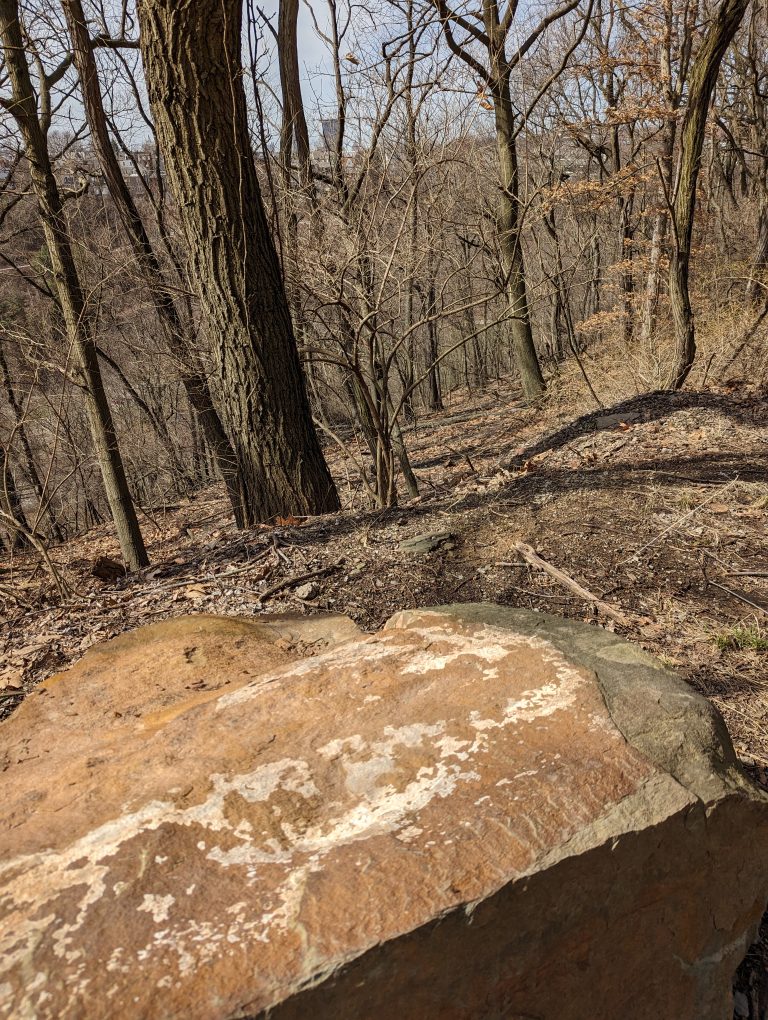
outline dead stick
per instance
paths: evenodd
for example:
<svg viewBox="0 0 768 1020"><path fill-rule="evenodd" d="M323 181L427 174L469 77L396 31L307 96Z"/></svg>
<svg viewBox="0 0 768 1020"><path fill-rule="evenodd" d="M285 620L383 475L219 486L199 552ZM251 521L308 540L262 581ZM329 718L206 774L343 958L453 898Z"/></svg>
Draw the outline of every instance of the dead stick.
<svg viewBox="0 0 768 1020"><path fill-rule="evenodd" d="M584 600L592 604L596 609L618 622L624 624L629 622L625 614L602 600L561 570L548 563L539 556L531 546L518 540L514 547L526 561L532 565L541 569L561 583L565 587Z"/></svg>
<svg viewBox="0 0 768 1020"><path fill-rule="evenodd" d="M261 602L283 590L292 587L310 579L331 573L338 569L339 563L331 566L320 569L300 575L285 579L262 592L257 595L258 601Z"/></svg>
<svg viewBox="0 0 768 1020"><path fill-rule="evenodd" d="M717 582L707 579L709 585L713 586L742 602L764 613L768 614L768 605L759 601L754 600L742 593L733 589L727 587Z"/></svg>
<svg viewBox="0 0 768 1020"><path fill-rule="evenodd" d="M257 554L245 565L219 574L202 577L188 576L182 579L136 590L124 589L103 589L103 594L110 595L128 594L129 600L133 598L175 589L193 584L204 585L212 585L225 581L230 578L247 572L254 567L272 551L272 545Z"/></svg>

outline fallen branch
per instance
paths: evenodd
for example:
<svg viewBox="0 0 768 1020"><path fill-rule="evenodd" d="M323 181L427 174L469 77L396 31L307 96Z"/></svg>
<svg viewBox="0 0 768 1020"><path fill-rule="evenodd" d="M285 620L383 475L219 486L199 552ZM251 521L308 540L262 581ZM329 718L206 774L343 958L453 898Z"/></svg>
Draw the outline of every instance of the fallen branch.
<svg viewBox="0 0 768 1020"><path fill-rule="evenodd" d="M620 566L635 560L643 553L667 535L677 530L687 521L718 496L723 494L735 485L740 477L736 476L722 486L716 488L703 501L659 533L652 539L618 564Z"/></svg>
<svg viewBox="0 0 768 1020"><path fill-rule="evenodd" d="M3 584L0 584L0 598L7 598L15 602L20 607L28 610L32 609L32 604L21 598L21 596L15 590Z"/></svg>
<svg viewBox="0 0 768 1020"><path fill-rule="evenodd" d="M226 581L230 578L248 572L274 550L270 545L251 558L245 565L216 574L203 577L187 576L181 579L158 584L133 591L129 588L125 589L103 589L101 595L127 595L129 601L135 598L192 585L215 585Z"/></svg>
<svg viewBox="0 0 768 1020"><path fill-rule="evenodd" d="M303 574L288 578L274 585L257 595L258 600L260 603L280 592L314 578L332 573L339 568L339 563L334 565Z"/></svg>
<svg viewBox="0 0 768 1020"><path fill-rule="evenodd" d="M707 579L709 585L716 587L732 597L768 615L768 604L755 600L736 590L727 587L717 582Z"/></svg>
<svg viewBox="0 0 768 1020"><path fill-rule="evenodd" d="M593 605L595 609L619 623L626 625L630 622L624 613L602 600L561 570L548 563L538 555L531 546L520 541L515 543L514 548L528 563L544 571L569 590L585 601Z"/></svg>

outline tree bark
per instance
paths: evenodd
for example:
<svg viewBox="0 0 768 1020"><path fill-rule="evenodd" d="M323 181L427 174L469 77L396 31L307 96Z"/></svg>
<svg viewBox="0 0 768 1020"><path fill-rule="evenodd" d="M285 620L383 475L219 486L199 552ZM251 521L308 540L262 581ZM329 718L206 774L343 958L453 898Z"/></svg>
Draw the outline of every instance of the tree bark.
<svg viewBox="0 0 768 1020"><path fill-rule="evenodd" d="M338 497L314 430L278 260L269 231L250 146L240 55L242 11L239 0L141 0L138 6L142 54L148 92L171 188L175 196L200 299L204 324L214 344L220 381L221 409L243 473L249 522L268 520L276 515L329 512L339 508Z"/></svg>
<svg viewBox="0 0 768 1020"><path fill-rule="evenodd" d="M24 419L24 411L16 395L11 379L1 340L0 341L0 375L13 416L15 428L21 443L26 463L26 472L35 490L39 501L40 511L47 515L50 526L50 536L57 542L63 541L63 534L52 508L46 497L45 487L40 477L28 437Z"/></svg>
<svg viewBox="0 0 768 1020"><path fill-rule="evenodd" d="M280 146L281 160L287 173L290 174L294 144L296 151L301 187L306 188L310 186L312 177L311 170L309 136L301 91L298 52L297 31L299 0L280 0L278 18L278 56L283 108Z"/></svg>
<svg viewBox="0 0 768 1020"><path fill-rule="evenodd" d="M666 381L669 389L680 389L693 367L696 353L695 326L689 291L690 256L696 205L696 188L711 97L716 84L722 59L740 24L750 0L723 0L692 65L688 88L688 104L681 129L681 147L676 180L676 189L673 207L674 242L669 271L669 288L674 334L674 351L672 367Z"/></svg>
<svg viewBox="0 0 768 1020"><path fill-rule="evenodd" d="M4 508L7 516L5 520L8 530L12 550L21 550L29 547L31 543L28 536L31 531L30 525L27 519L19 496L13 471L9 461L9 450L0 448L0 507Z"/></svg>
<svg viewBox="0 0 768 1020"><path fill-rule="evenodd" d="M497 229L511 319L510 330L515 361L520 373L523 392L528 399L534 399L544 393L545 385L533 338L527 294L524 258L522 246L522 225L520 221L519 178L514 116L511 100L509 76L506 71L495 69L493 94L495 110L496 139L499 163L500 189Z"/></svg>
<svg viewBox="0 0 768 1020"><path fill-rule="evenodd" d="M93 147L96 153L113 202L127 234L143 279L148 288L167 346L178 365L180 378L188 399L204 431L225 485L238 527L245 527L244 494L235 452L214 406L207 380L192 354L181 318L168 289L161 266L136 205L123 176L110 139L92 44L80 0L62 0L73 47L73 57L79 78Z"/></svg>
<svg viewBox="0 0 768 1020"><path fill-rule="evenodd" d="M6 65L12 88L12 100L7 104L24 140L32 184L47 245L66 332L74 354L85 394L91 432L109 504L126 566L132 570L146 566L149 562L128 486L111 412L102 381L94 339L58 188L51 164L45 134L39 119L36 101L25 53L17 0L0 0L0 30Z"/></svg>

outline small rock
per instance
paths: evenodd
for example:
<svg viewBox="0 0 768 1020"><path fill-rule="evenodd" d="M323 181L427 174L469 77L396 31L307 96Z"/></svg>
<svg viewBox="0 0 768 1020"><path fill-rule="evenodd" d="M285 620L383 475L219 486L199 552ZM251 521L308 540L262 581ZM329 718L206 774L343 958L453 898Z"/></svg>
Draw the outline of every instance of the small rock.
<svg viewBox="0 0 768 1020"><path fill-rule="evenodd" d="M320 586L316 583L310 582L301 585L294 590L297 597L303 600L310 600L316 598L320 593Z"/></svg>
<svg viewBox="0 0 768 1020"><path fill-rule="evenodd" d="M21 690L23 686L22 671L11 669L0 673L0 689L5 690Z"/></svg>
<svg viewBox="0 0 768 1020"><path fill-rule="evenodd" d="M456 535L450 532L436 532L432 533L426 533L402 540L397 547L402 551L413 554L421 555L429 553L441 548L446 549L454 548L456 543Z"/></svg>

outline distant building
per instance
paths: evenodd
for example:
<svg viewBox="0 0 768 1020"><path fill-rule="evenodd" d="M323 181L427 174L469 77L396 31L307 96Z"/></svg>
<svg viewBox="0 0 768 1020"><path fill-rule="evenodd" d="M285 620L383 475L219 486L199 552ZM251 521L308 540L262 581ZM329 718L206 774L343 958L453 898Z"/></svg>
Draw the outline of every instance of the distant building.
<svg viewBox="0 0 768 1020"><path fill-rule="evenodd" d="M105 196L109 193L106 182L103 176L98 158L90 147L84 146L65 153L56 163L56 173L60 184L66 188L81 188L87 183L90 194ZM138 149L127 152L120 150L115 151L119 168L130 191L139 195L144 189L142 179L150 185L157 183L156 165L154 153L145 149ZM164 180L165 172L161 164L160 173Z"/></svg>
<svg viewBox="0 0 768 1020"><path fill-rule="evenodd" d="M325 118L321 120L321 129L324 145L330 151L336 151L340 133L340 120L337 118Z"/></svg>

